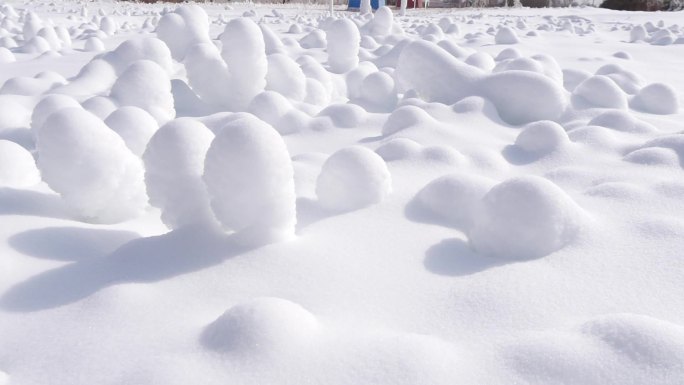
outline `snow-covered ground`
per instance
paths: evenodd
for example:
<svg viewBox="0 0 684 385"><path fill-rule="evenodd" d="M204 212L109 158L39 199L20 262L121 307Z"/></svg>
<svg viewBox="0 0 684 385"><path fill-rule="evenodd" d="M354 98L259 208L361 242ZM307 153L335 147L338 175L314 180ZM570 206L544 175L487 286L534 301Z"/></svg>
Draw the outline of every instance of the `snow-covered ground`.
<svg viewBox="0 0 684 385"><path fill-rule="evenodd" d="M2 385L207 384L683 384L684 378L684 130L681 102L684 98L684 31L682 13L626 13L591 8L410 10L403 16L385 7L371 16L337 10L331 19L323 6L233 4L175 5L41 0L0 3L0 380Z"/></svg>

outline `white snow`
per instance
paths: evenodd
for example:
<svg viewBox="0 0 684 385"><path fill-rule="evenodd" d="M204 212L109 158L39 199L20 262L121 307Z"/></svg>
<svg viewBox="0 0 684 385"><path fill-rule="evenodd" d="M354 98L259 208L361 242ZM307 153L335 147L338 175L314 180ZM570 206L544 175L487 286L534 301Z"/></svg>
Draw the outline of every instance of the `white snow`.
<svg viewBox="0 0 684 385"><path fill-rule="evenodd" d="M620 12L580 5L561 8L490 7L412 8L405 1L373 11L365 0L361 12L346 12L346 4L221 2L171 4L113 1L0 0L0 385L226 384L429 385L464 384L636 384L681 385L684 374L684 259L684 147L682 99L684 92L682 12Z"/></svg>
<svg viewBox="0 0 684 385"><path fill-rule="evenodd" d="M265 242L290 238L294 235L295 215L295 197L292 164L284 141L275 129L266 123L256 118L247 116L233 121L221 128L211 143L206 156L203 178L211 200L211 206L216 217L225 229L245 234L248 242Z"/></svg>

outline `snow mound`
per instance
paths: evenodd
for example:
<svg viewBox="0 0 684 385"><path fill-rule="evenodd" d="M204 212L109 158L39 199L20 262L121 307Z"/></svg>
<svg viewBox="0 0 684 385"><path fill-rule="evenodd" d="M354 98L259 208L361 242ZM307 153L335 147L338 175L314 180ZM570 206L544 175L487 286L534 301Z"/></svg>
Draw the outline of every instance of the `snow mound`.
<svg viewBox="0 0 684 385"><path fill-rule="evenodd" d="M555 82L547 76L527 71L508 71L491 74L486 74L475 68L459 61L435 44L422 41L416 41L408 44L400 54L395 75L401 92L413 89L420 97L428 101L452 104L468 96L480 96L490 100L496 107L501 118L508 123L518 125L540 120L557 120L565 109L567 102L565 91Z"/></svg>
<svg viewBox="0 0 684 385"><path fill-rule="evenodd" d="M16 61L16 59L14 55L8 48L0 46L0 64L5 63L11 63Z"/></svg>
<svg viewBox="0 0 684 385"><path fill-rule="evenodd" d="M0 187L22 188L34 185L40 182L40 174L37 168L34 160L31 154L25 149L19 145L11 141L5 140L0 140Z"/></svg>
<svg viewBox="0 0 684 385"><path fill-rule="evenodd" d="M506 27L502 27L496 32L495 39L495 44L515 44L519 43L519 39L516 32L512 28Z"/></svg>
<svg viewBox="0 0 684 385"><path fill-rule="evenodd" d="M680 325L643 315L631 314L612 314L610 315L602 316L585 323L581 329L584 334L594 337L606 344L618 354L622 355L641 364L651 365L661 368L677 368L681 370L684 359L684 328Z"/></svg>
<svg viewBox="0 0 684 385"><path fill-rule="evenodd" d="M230 82L228 86L231 90L229 94L229 104L233 111L244 111L253 98L265 88L268 69L268 63L265 51L264 37L258 25L250 19L244 18L237 18L228 22L221 37L222 48L221 55L230 71Z"/></svg>
<svg viewBox="0 0 684 385"><path fill-rule="evenodd" d="M626 161L638 164L649 165L658 165L672 167L680 167L680 162L678 154L674 150L667 148L662 148L654 147L652 148L646 148L638 149L627 154L623 159Z"/></svg>
<svg viewBox="0 0 684 385"><path fill-rule="evenodd" d="M102 58L113 66L117 74L121 74L125 70L134 63L141 60L148 60L156 63L167 73L171 73L173 68L171 52L166 44L159 39L152 37L146 37L142 38L136 38L127 40L122 43L114 50L105 54Z"/></svg>
<svg viewBox="0 0 684 385"><path fill-rule="evenodd" d="M301 306L290 301L278 298L263 297L254 299L234 306L229 309L207 327L204 332L202 338L205 345L211 349L227 353L244 354L264 354L281 353L304 346L312 342L321 327L315 316Z"/></svg>
<svg viewBox="0 0 684 385"><path fill-rule="evenodd" d="M358 54L359 54L360 34L357 26L350 19L337 19L330 27L327 31L327 40L328 64L331 72L336 73L344 73L350 71L358 65L359 61Z"/></svg>
<svg viewBox="0 0 684 385"><path fill-rule="evenodd" d="M323 165L316 183L316 194L321 206L332 211L351 211L379 203L391 192L391 176L384 161L379 155L364 147L354 146L339 150L329 157Z"/></svg>
<svg viewBox="0 0 684 385"><path fill-rule="evenodd" d="M382 129L382 136L388 136L412 126L433 124L435 121L424 109L411 105L406 105L394 110L389 116Z"/></svg>
<svg viewBox="0 0 684 385"><path fill-rule="evenodd" d="M436 216L445 221L451 226L461 229L469 229L473 224L480 202L485 195L495 184L493 180L473 174L455 173L437 178L426 185L416 196L416 201L421 207L432 215Z"/></svg>
<svg viewBox="0 0 684 385"><path fill-rule="evenodd" d="M80 108L67 108L54 113L48 117L43 126L37 133L38 166L45 182L55 191L60 194L68 206L82 219L95 222L117 222L134 217L148 204L143 181L143 170L141 162L128 149L122 139L94 115Z"/></svg>
<svg viewBox="0 0 684 385"><path fill-rule="evenodd" d="M241 232L248 238L254 237L253 242L268 242L286 239L294 235L294 227L296 222L295 209L295 194L292 163L286 146L282 138L273 127L254 117L246 117L230 122L218 132L207 153L203 178L206 184L211 200L211 206L216 217L225 229Z"/></svg>
<svg viewBox="0 0 684 385"><path fill-rule="evenodd" d="M293 60L285 54L272 54L267 57L268 63L268 70L266 78L266 89L277 92L294 101L300 101L304 99L306 95L307 87L306 78L300 66Z"/></svg>
<svg viewBox="0 0 684 385"><path fill-rule="evenodd" d="M122 138L130 150L137 156L141 156L145 150L147 144L152 136L158 128L157 120L144 110L140 108L132 106L125 106L114 111L106 118L105 123L108 126Z"/></svg>
<svg viewBox="0 0 684 385"><path fill-rule="evenodd" d="M665 115L678 113L679 103L675 89L668 85L661 83L653 83L641 89L631 102L631 106L636 109L641 110L648 113Z"/></svg>
<svg viewBox="0 0 684 385"><path fill-rule="evenodd" d="M84 43L84 51L91 52L101 52L105 50L105 47L103 41L97 37L92 37L88 38Z"/></svg>
<svg viewBox="0 0 684 385"><path fill-rule="evenodd" d="M151 114L158 122L163 123L175 117L174 100L171 91L171 83L167 74L157 63L149 60L140 60L132 64L121 74L112 87L110 96L121 106L133 106L141 108Z"/></svg>
<svg viewBox="0 0 684 385"><path fill-rule="evenodd" d="M203 124L190 118L180 118L169 122L157 130L151 138L142 158L145 166L145 178L150 204L161 209L161 217L166 226L173 230L184 226L213 221L213 216L209 204L209 197L202 178L206 154L215 135Z"/></svg>
<svg viewBox="0 0 684 385"><path fill-rule="evenodd" d="M105 96L94 96L84 101L81 105L83 108L99 117L99 118L103 120L105 119L118 108L117 104L110 98Z"/></svg>
<svg viewBox="0 0 684 385"><path fill-rule="evenodd" d="M69 96L56 94L54 95L49 95L42 98L35 107L31 115L31 128L36 136L38 135L38 131L42 127L49 115L62 109L69 108L81 108L80 104L74 99Z"/></svg>
<svg viewBox="0 0 684 385"><path fill-rule="evenodd" d="M264 91L256 96L252 101L247 109L247 111L262 120L278 129L277 125L279 122L287 113L293 109L290 101L281 94L273 91Z"/></svg>
<svg viewBox="0 0 684 385"><path fill-rule="evenodd" d="M316 116L321 117L329 117L335 127L344 128L352 128L359 127L366 118L367 114L363 108L353 104L334 104L327 107Z"/></svg>
<svg viewBox="0 0 684 385"><path fill-rule="evenodd" d="M597 75L588 78L580 83L573 92L573 97L578 97L590 107L608 108L623 109L627 109L628 104L626 95L618 85L609 77L602 75Z"/></svg>
<svg viewBox="0 0 684 385"><path fill-rule="evenodd" d="M359 102L369 111L382 112L386 112L390 111L396 106L398 99L394 81L392 77L387 73L378 71L371 74L365 77L360 87L360 98Z"/></svg>
<svg viewBox="0 0 684 385"><path fill-rule="evenodd" d="M210 42L209 31L209 19L207 14L202 7L196 4L184 4L178 8L173 12L165 14L159 21L156 31L158 38L166 43L174 59L182 61L185 57L189 48L194 45L197 44Z"/></svg>
<svg viewBox="0 0 684 385"><path fill-rule="evenodd" d="M556 151L569 142L568 136L563 127L557 123L549 121L540 121L528 124L516 139L515 146L530 154L543 155Z"/></svg>
<svg viewBox="0 0 684 385"><path fill-rule="evenodd" d="M376 153L382 157L387 162L404 159L408 159L420 154L422 150L422 146L418 143L410 139L404 138L395 138L376 149Z"/></svg>
<svg viewBox="0 0 684 385"><path fill-rule="evenodd" d="M636 42L643 41L641 42L648 40L648 33L644 27L645 26L639 25L635 25L630 31L630 42Z"/></svg>
<svg viewBox="0 0 684 385"><path fill-rule="evenodd" d="M474 225L469 233L470 244L477 252L497 259L514 260L524 260L542 257L560 249L567 245L577 236L584 222L584 215L582 210L564 191L548 180L535 176L525 176L509 179L495 186L484 196Z"/></svg>
<svg viewBox="0 0 684 385"><path fill-rule="evenodd" d="M648 123L641 121L628 112L623 110L613 110L609 111L606 111L595 117L587 124L590 126L600 126L610 128L619 131L637 133L648 133L658 131L655 127Z"/></svg>

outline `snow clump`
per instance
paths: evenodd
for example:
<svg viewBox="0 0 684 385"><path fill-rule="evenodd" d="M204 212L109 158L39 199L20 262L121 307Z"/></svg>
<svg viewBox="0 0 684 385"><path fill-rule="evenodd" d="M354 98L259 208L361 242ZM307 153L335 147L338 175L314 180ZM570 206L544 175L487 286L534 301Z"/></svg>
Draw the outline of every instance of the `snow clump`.
<svg viewBox="0 0 684 385"><path fill-rule="evenodd" d="M230 72L230 82L229 105L233 111L244 111L253 98L265 89L268 66L263 35L261 30L255 22L247 18L236 18L227 23L221 38L222 49L221 55Z"/></svg>
<svg viewBox="0 0 684 385"><path fill-rule="evenodd" d="M121 106L136 106L150 113L158 122L163 123L175 117L174 100L171 91L171 83L167 74L157 63L149 60L140 60L130 65L119 77L113 85L110 96Z"/></svg>
<svg viewBox="0 0 684 385"><path fill-rule="evenodd" d="M191 118L179 118L168 123L157 130L151 138L142 158L145 166L145 181L151 205L160 208L162 212L161 217L166 226L171 229L175 229L185 226L213 222L213 215L210 208L208 194L202 178L206 154L215 135L205 125Z"/></svg>
<svg viewBox="0 0 684 385"><path fill-rule="evenodd" d="M228 353L249 354L266 354L277 353L304 346L313 340L321 327L315 316L301 306L288 300L270 297L258 298L233 306L207 327L203 334L202 339L206 346L212 349Z"/></svg>
<svg viewBox="0 0 684 385"><path fill-rule="evenodd" d="M207 153L203 178L209 193L214 214L225 229L243 233L249 242L271 242L293 237L296 220L295 209L295 190L292 164L285 142L275 129L266 123L252 116L231 121L218 132Z"/></svg>
<svg viewBox="0 0 684 385"><path fill-rule="evenodd" d="M416 199L422 208L432 214L448 222L449 225L462 229L469 229L475 219L480 201L495 183L493 180L473 174L455 173L440 177L430 182L417 194Z"/></svg>
<svg viewBox="0 0 684 385"><path fill-rule="evenodd" d="M546 179L536 176L523 176L507 180L493 187L483 198L473 227L469 233L470 245L478 252L497 259L516 260L524 260L542 257L560 249L569 243L578 235L584 220L583 210L560 188Z"/></svg>
<svg viewBox="0 0 684 385"><path fill-rule="evenodd" d="M678 112L679 104L676 91L670 86L662 83L653 83L641 89L632 101L632 107L649 113L665 115L666 114L674 114Z"/></svg>
<svg viewBox="0 0 684 385"><path fill-rule="evenodd" d="M539 121L527 125L521 133L516 137L515 145L522 150L531 154L545 155L554 151L569 143L569 138L562 126L557 123L549 121Z"/></svg>
<svg viewBox="0 0 684 385"><path fill-rule="evenodd" d="M122 137L129 149L137 156L141 156L145 149L149 140L158 128L157 120L144 110L140 108L132 106L125 106L114 111L105 119L105 124Z"/></svg>
<svg viewBox="0 0 684 385"><path fill-rule="evenodd" d="M334 73L345 73L351 70L357 66L359 62L359 58L360 34L357 26L350 19L339 19L334 21L327 32L327 41L328 39L327 51L329 56L328 61L330 71Z"/></svg>
<svg viewBox="0 0 684 385"><path fill-rule="evenodd" d="M320 204L323 208L333 211L351 211L381 202L391 191L391 176L384 160L376 153L364 147L354 146L339 150L329 157L323 165L316 183L316 194Z"/></svg>
<svg viewBox="0 0 684 385"><path fill-rule="evenodd" d="M16 143L6 140L0 140L0 187L22 188L34 185L40 182L40 175L32 156L27 150Z"/></svg>
<svg viewBox="0 0 684 385"><path fill-rule="evenodd" d="M143 178L143 168L139 159L132 154L120 137L106 126L98 117L80 108L67 108L50 115L37 133L38 166L45 182L55 191L61 195L67 205L82 219L95 222L111 223L133 218L146 206L147 200Z"/></svg>
<svg viewBox="0 0 684 385"><path fill-rule="evenodd" d="M515 31L508 27L501 27L497 32L495 36L495 44L514 44L519 43L519 39Z"/></svg>
<svg viewBox="0 0 684 385"><path fill-rule="evenodd" d="M172 12L165 14L159 21L156 31L158 37L166 43L174 59L181 61L185 58L189 48L196 44L207 43L211 43L209 32L209 19L207 14L202 7L196 4L185 4Z"/></svg>

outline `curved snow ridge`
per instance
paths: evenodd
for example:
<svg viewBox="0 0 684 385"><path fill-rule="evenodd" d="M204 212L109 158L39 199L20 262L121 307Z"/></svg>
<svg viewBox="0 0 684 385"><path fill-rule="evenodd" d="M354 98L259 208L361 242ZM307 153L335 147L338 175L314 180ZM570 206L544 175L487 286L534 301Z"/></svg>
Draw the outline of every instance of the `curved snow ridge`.
<svg viewBox="0 0 684 385"><path fill-rule="evenodd" d="M481 96L492 101L503 120L509 124L518 125L540 120L558 120L568 104L567 92L554 81L543 75L528 71L513 70L491 74L487 74L471 66L463 64L436 45L425 41L416 41L408 44L402 51L397 64L396 75L400 89L404 91L415 90L424 100L452 104L468 96Z"/></svg>

